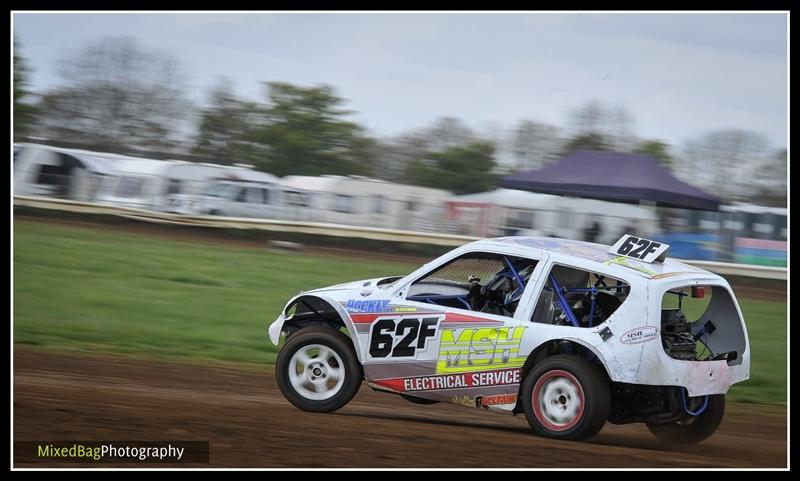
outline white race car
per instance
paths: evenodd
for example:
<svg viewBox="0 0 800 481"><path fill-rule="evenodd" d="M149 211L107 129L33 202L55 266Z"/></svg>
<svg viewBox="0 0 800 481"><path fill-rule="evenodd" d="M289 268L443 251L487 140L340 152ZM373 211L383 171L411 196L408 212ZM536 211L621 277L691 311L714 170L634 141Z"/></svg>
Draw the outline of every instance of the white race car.
<svg viewBox="0 0 800 481"><path fill-rule="evenodd" d="M732 384L749 379L750 352L745 323L729 282L717 275L665 257L669 246L627 234L613 246L561 239L533 237L504 237L473 242L450 251L405 276L363 280L300 293L289 301L281 315L269 327L269 339L276 345L286 336L276 362L278 384L285 397L299 409L326 413L345 406L354 397L364 378L372 389L393 393L420 404L443 402L525 415L535 433L555 438L580 439L595 435L607 421L616 424L642 422L662 441L695 444L714 433L724 416L725 394Z"/></svg>

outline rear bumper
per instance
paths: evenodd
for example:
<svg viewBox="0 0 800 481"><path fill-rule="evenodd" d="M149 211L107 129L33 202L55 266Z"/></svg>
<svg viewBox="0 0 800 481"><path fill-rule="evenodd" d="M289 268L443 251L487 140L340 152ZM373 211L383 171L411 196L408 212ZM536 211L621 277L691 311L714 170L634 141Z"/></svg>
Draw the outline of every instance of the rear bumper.
<svg viewBox="0 0 800 481"><path fill-rule="evenodd" d="M682 386L686 388L689 396L695 396L715 394L725 394L733 384L747 380L750 376L750 364L749 351L745 352L739 364L729 365L725 360L715 361L684 361L671 358L664 353L660 345L656 345L660 352L658 356L649 356L645 353L641 362L638 375L640 384L655 385Z"/></svg>

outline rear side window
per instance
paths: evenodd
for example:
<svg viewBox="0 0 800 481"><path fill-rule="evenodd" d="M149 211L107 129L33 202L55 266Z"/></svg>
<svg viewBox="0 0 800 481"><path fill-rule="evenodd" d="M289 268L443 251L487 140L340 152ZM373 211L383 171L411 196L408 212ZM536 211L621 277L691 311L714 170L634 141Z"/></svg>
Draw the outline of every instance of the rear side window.
<svg viewBox="0 0 800 481"><path fill-rule="evenodd" d="M624 281L599 273L563 265L555 264L547 275L547 280L535 307L532 322L580 327L593 327L605 322L626 300L630 292L630 286Z"/></svg>

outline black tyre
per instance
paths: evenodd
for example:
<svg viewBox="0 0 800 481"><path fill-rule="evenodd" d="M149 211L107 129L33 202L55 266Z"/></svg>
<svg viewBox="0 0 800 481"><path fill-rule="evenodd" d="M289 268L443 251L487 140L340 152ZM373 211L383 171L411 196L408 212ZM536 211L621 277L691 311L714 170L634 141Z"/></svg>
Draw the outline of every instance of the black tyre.
<svg viewBox="0 0 800 481"><path fill-rule="evenodd" d="M440 401L433 400L431 399L418 397L407 395L401 394L400 396L408 401L416 404L425 405L430 405L439 403Z"/></svg>
<svg viewBox="0 0 800 481"><path fill-rule="evenodd" d="M279 388L288 401L300 409L313 412L332 412L346 405L355 395L360 387L363 376L362 367L358 361L351 339L341 332L327 325L322 324L304 328L290 336L278 355L276 365L276 375Z"/></svg>
<svg viewBox="0 0 800 481"><path fill-rule="evenodd" d="M610 406L610 392L607 378L600 368L583 358L570 355L556 355L545 359L535 366L523 382L520 397L526 417L532 429L539 435L552 438L575 440L591 437L601 430L608 418Z"/></svg>
<svg viewBox="0 0 800 481"><path fill-rule="evenodd" d="M724 394L708 395L708 402L705 409L697 416L688 416L681 420L671 423L648 423L647 427L658 439L666 443L675 444L692 444L700 442L711 436L719 426L724 416L725 408L725 398ZM694 402L695 406L688 407L696 412L702 405L699 399Z"/></svg>

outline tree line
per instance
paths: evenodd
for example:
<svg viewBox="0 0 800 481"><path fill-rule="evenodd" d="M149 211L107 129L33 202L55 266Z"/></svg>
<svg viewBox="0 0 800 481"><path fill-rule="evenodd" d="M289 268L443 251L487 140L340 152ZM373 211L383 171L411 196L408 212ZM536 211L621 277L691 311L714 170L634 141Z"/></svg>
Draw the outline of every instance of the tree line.
<svg viewBox="0 0 800 481"><path fill-rule="evenodd" d="M51 144L125 154L230 164L243 163L276 175L365 175L392 181L442 188L458 194L485 191L495 186L498 176L509 171L539 169L578 149L649 153L678 177L729 200L747 200L785 206L786 190L786 150L772 151L761 133L731 129L716 131L688 140L681 150L659 139L638 139L632 132L633 116L625 109L590 101L570 112L568 128L527 120L519 121L510 131L490 134L474 131L458 119L443 117L426 126L397 136L378 138L352 119L353 112L346 108L347 101L330 85L301 86L283 82L263 82L263 97L255 100L237 96L228 80L220 80L209 92L202 106L188 99L187 78L178 60L169 53L147 48L131 37L102 38L64 56L59 63L60 84L43 92L30 92L31 70L14 38L14 141L44 141Z"/></svg>

